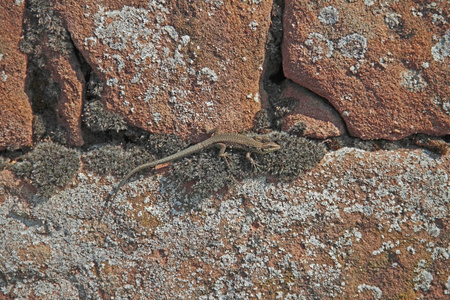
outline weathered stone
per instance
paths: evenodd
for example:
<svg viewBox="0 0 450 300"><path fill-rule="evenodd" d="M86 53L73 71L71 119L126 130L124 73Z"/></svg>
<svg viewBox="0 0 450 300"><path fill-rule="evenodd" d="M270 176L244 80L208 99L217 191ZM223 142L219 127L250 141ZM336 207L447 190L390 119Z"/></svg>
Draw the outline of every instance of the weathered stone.
<svg viewBox="0 0 450 300"><path fill-rule="evenodd" d="M68 134L69 144L75 146L82 146L84 143L81 127L81 118L83 98L84 78L74 53L68 53L66 54L57 52L47 49L46 56L48 59L48 68L56 82L58 82L61 89L61 96L57 106L58 118L60 122L67 130Z"/></svg>
<svg viewBox="0 0 450 300"><path fill-rule="evenodd" d="M320 164L293 182L270 182L261 177L246 179L215 197L201 199L187 195L162 174L144 176L125 185L100 224L97 219L104 209L104 199L114 184L99 187L100 178L82 170L77 176L76 185L60 192L46 202L33 206L29 204L26 191L14 192L18 185L7 171L0 172L0 184L9 184L0 195L0 239L0 256L9 258L0 262L0 292L7 297L30 299L29 295L46 295L41 298L122 298L205 299L213 298L266 299L280 298L305 299L355 298L380 299L422 298L441 299L450 293L450 249L448 245L450 200L449 155L440 157L425 150L369 151L347 148L326 154Z"/></svg>
<svg viewBox="0 0 450 300"><path fill-rule="evenodd" d="M242 1L231 4L223 1L200 1L183 3L178 1L108 1L98 5L97 1L84 0L54 3L71 36L75 45L95 71L100 79L106 83L102 97L108 109L123 116L128 123L155 133L176 132L179 136L188 137L201 132L206 128L217 128L229 131L242 131L251 127L255 113L262 108L259 83L263 63L266 36L270 21L271 1Z"/></svg>
<svg viewBox="0 0 450 300"><path fill-rule="evenodd" d="M43 0L31 0L27 2L27 13L24 24L24 35L21 44L21 50L28 54L30 58L37 64L37 68L47 69L51 74L52 78L58 83L60 97L55 109L57 113L57 120L67 129L67 138L70 145L75 146L82 146L84 142L81 129L81 120L82 106L84 94L84 77L69 34L62 24L62 20L55 13L51 1Z"/></svg>
<svg viewBox="0 0 450 300"><path fill-rule="evenodd" d="M286 77L328 99L343 118L351 135L365 139L399 139L415 133L424 133L432 135L444 135L450 133L450 33L448 15L448 3L444 1L431 2L411 1L394 2L354 1L299 1L287 0L285 4L284 25L283 66Z"/></svg>
<svg viewBox="0 0 450 300"><path fill-rule="evenodd" d="M0 13L0 26L1 30L0 39L0 150L8 149L13 150L32 144L32 123L33 117L31 107L27 96L24 90L25 83L27 58L19 49L19 42L22 32L22 23L24 11L24 3L20 1L2 1Z"/></svg>
<svg viewBox="0 0 450 300"><path fill-rule="evenodd" d="M292 111L284 117L284 122L282 128L285 131L290 131L300 124L304 127L302 135L306 137L318 139L324 139L330 137L339 136L345 133L345 126L340 116L336 111L326 100L314 93L289 81L284 87L282 94L282 98L290 98L294 99L298 102Z"/></svg>

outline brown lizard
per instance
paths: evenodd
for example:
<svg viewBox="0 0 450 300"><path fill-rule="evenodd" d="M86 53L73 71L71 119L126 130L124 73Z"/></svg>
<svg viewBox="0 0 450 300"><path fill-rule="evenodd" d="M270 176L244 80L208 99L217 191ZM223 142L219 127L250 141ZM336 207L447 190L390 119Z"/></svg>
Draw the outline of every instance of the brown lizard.
<svg viewBox="0 0 450 300"><path fill-rule="evenodd" d="M245 135L233 133L218 133L205 140L167 157L140 165L128 173L120 182L109 194L105 202L105 209L100 217L100 221L107 208L109 201L113 201L117 192L128 180L132 176L143 169L150 168L177 160L211 147L216 146L220 148L219 156L226 158L225 151L227 147L232 148L242 149L247 151L246 156L254 166L256 164L250 156L251 153L264 154L279 150L280 146L273 142L265 142L259 141L251 137Z"/></svg>

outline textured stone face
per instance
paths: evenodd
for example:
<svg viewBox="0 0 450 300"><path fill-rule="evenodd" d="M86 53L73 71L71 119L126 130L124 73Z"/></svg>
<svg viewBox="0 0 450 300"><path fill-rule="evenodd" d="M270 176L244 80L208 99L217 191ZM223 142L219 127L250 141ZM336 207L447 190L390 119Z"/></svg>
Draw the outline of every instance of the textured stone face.
<svg viewBox="0 0 450 300"><path fill-rule="evenodd" d="M444 299L450 292L450 248L448 243L450 199L449 156L440 157L423 150L371 151L343 148L325 156L321 163L298 179L288 182L271 182L261 177L247 179L219 195L202 199L186 195L164 175L145 176L126 185L101 223L97 219L104 208L103 200L112 185L101 186L100 178L83 169L76 178L76 185L60 192L46 202L31 207L27 198L30 194L23 183L16 184L7 170L0 172L0 186L6 185L6 193L0 194L0 236L5 243L0 243L0 293L12 298L29 298L33 295L46 295L40 298L71 299L77 298L212 299L223 298L238 299L274 299L276 294L283 299L352 299L388 299L415 298Z"/></svg>
<svg viewBox="0 0 450 300"><path fill-rule="evenodd" d="M415 1L387 1L380 3L373 1L300 1L286 0L284 23L283 65L286 77L310 89L329 100L342 116L351 135L365 139L399 139L415 133L424 133L432 135L444 135L450 133L450 34L448 15L450 7L446 1L427 2Z"/></svg>
<svg viewBox="0 0 450 300"><path fill-rule="evenodd" d="M339 136L345 133L345 126L342 119L333 107L324 99L302 87L299 86L291 82L285 84L282 94L282 98L288 98L295 99L296 104L292 111L288 115L284 117L284 122L282 128L283 131L292 131L298 125L304 127L302 134L302 136L317 139L325 139L329 137Z"/></svg>
<svg viewBox="0 0 450 300"><path fill-rule="evenodd" d="M268 54L266 87L273 100L269 109L258 116L256 128L265 133L264 124L271 122L285 131L253 137L263 142L270 140L280 145L280 150L263 155L229 148L226 157L217 157L217 149L205 149L193 155L132 176L111 201L110 192L123 177L135 167L180 151L205 128L218 127L226 132L241 131L250 127L256 111L265 106L259 95L259 84L271 4L271 0L144 0L93 1L19 0L0 1L0 148L14 149L30 143L32 113L24 93L25 57L18 50L24 2L26 9L21 49L29 55L29 77L53 77L41 90L37 79L28 85L35 115L34 149L0 153L0 299L418 299L443 299L450 294L450 160L448 139L419 135L399 141L365 141L347 136L343 119L353 136L397 139L412 133L448 134L449 25L447 2L414 4L398 1L277 1L273 15L278 15L286 2L285 75L327 98L337 110L333 109L324 99L277 73L279 19L275 19ZM148 134L127 126L126 122L160 134ZM305 140L302 135L327 141ZM86 147L75 149L69 147L85 143Z"/></svg>
<svg viewBox="0 0 450 300"><path fill-rule="evenodd" d="M0 150L7 149L14 150L32 143L32 123L33 117L31 107L24 89L25 85L26 67L26 56L19 49L19 42L22 31L22 22L24 10L24 3L19 1L3 1L2 8L0 11L0 26L2 34L0 34Z"/></svg>
<svg viewBox="0 0 450 300"><path fill-rule="evenodd" d="M271 1L242 1L231 4L225 1L195 1L191 2L169 1L114 1L104 2L100 5L95 1L64 1L64 4L55 4L59 14L63 19L74 43L105 85L102 97L108 109L122 115L128 123L156 133L176 132L182 136L189 136L209 127L230 130L229 124L233 124L232 131L241 131L251 127L254 114L261 109L259 83L264 57L264 48L270 19Z"/></svg>

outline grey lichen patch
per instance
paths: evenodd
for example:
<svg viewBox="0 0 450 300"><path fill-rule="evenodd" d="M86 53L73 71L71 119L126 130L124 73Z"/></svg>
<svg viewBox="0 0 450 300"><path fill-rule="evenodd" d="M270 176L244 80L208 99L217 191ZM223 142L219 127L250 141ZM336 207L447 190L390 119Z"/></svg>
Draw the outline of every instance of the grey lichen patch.
<svg viewBox="0 0 450 300"><path fill-rule="evenodd" d="M432 99L432 103L442 109L446 114L450 115L450 99L445 97L440 97L436 96Z"/></svg>
<svg viewBox="0 0 450 300"><path fill-rule="evenodd" d="M113 54L105 53L105 58L114 62L121 68L129 61L134 63L134 68L139 77L135 77L135 82L139 81L140 72L150 67L155 70L154 76L160 76L163 78L170 78L178 74L183 69L182 76L186 79L189 72L195 74L197 70L188 70L187 65L187 50L191 44L189 36L183 36L169 23L168 10L163 3L149 3L148 9L125 6L120 10L109 11L101 7L98 12L94 15L96 27L94 31L95 36L86 38L85 43L95 43L98 41L107 46ZM126 57L120 52L130 47L133 49ZM166 85L162 85L157 88L166 92L169 87ZM123 84L127 85L128 83L116 78L118 84ZM213 78L217 81L217 75L211 70L214 74ZM145 101L148 101L148 95L144 95ZM198 71L199 77L203 71Z"/></svg>
<svg viewBox="0 0 450 300"><path fill-rule="evenodd" d="M75 176L81 166L80 155L77 151L52 142L44 142L38 144L30 153L25 156L25 161L19 164L14 164L13 170L17 175L22 176L29 177L34 185L35 185L39 188L39 192L43 197L48 197L55 192L57 188L66 186Z"/></svg>
<svg viewBox="0 0 450 300"><path fill-rule="evenodd" d="M126 130L127 128L126 123L122 117L116 114L109 112L104 109L104 105L98 99L93 101L86 101L83 108L83 120L86 125L94 132L100 132L109 130L113 130L117 132L121 130Z"/></svg>
<svg viewBox="0 0 450 300"><path fill-rule="evenodd" d="M428 84L419 72L420 71L414 70L405 70L400 74L401 78L400 84L409 91L412 92L419 92L427 88Z"/></svg>
<svg viewBox="0 0 450 300"><path fill-rule="evenodd" d="M270 136L270 139L280 145L281 149L272 153L257 156L257 162L263 172L268 173L282 180L292 180L300 176L317 165L326 153L324 146L320 143L300 137L289 135L285 133L275 133Z"/></svg>
<svg viewBox="0 0 450 300"><path fill-rule="evenodd" d="M223 299L309 299L312 294L316 299L344 298L393 298L394 285L385 285L389 281L417 288L417 297L431 285L428 292L450 290L448 275L444 273L449 252L445 228L449 204L447 160L430 157L425 151L369 152L346 148L327 154L318 167L294 183L271 182L263 177L245 179L235 189L216 198L205 199L199 209L181 213L173 208L176 203L184 201L184 195L173 193L158 179L163 177L147 178L132 186L136 194L145 188L152 193L145 198L123 197L120 207L124 220L107 218L103 224L91 226L103 204L99 199L106 190L95 183L80 184L62 191L49 201L31 210L30 215L40 221L33 223L8 215L18 199L10 195L0 205L1 237L9 243L0 243L0 255L9 259L1 266L0 291L12 299L29 295L53 295L57 298L98 298L102 295L107 298ZM385 256L395 252L402 264L401 268L387 265L375 270L367 268L367 257L375 249L383 249ZM428 228L435 223L442 228L439 238L428 235ZM34 251L41 242L49 246L50 252ZM212 149L201 154L221 161ZM384 235L382 239L374 238L374 231ZM73 279L73 270L83 270ZM140 213L141 217L131 218L125 216ZM389 240L393 241L392 246L382 247ZM45 277L38 276L41 269L46 271ZM92 175L93 181L101 179ZM132 244L133 251L126 250Z"/></svg>
<svg viewBox="0 0 450 300"><path fill-rule="evenodd" d="M441 38L437 44L431 48L431 53L435 61L443 62L445 58L450 56L450 30L448 30Z"/></svg>
<svg viewBox="0 0 450 300"><path fill-rule="evenodd" d="M107 44L112 49L122 51L126 49L128 43L132 41L138 36L151 36L153 32L147 25L151 20L148 15L148 11L143 8L136 8L128 6L124 6L121 11L117 10L111 11L106 11L102 6L94 17L97 26L94 32L96 38L100 39L103 44ZM147 46L154 46L151 43ZM89 38L85 41L88 42ZM146 52L150 54L152 52Z"/></svg>
<svg viewBox="0 0 450 300"><path fill-rule="evenodd" d="M382 299L382 294L383 296L382 290L378 287L365 284L362 284L358 286L358 293L363 293L365 289L366 290L371 291L373 295L373 299Z"/></svg>
<svg viewBox="0 0 450 300"><path fill-rule="evenodd" d="M154 159L152 155L142 147L136 146L126 150L119 146L106 145L90 151L83 155L82 159L84 163L84 168L97 174L102 175L112 173L118 176L123 176L136 167L144 163L152 161Z"/></svg>
<svg viewBox="0 0 450 300"><path fill-rule="evenodd" d="M319 21L326 25L334 25L339 19L339 12L336 8L332 6L327 6L329 7L322 8L318 17Z"/></svg>
<svg viewBox="0 0 450 300"><path fill-rule="evenodd" d="M186 123L197 122L209 117L215 112L216 108L208 103L200 103L192 102L190 96L191 92L185 87L197 84L200 90L210 94L213 86L218 84L223 70L217 69L211 61L202 61L204 48L196 44L196 39L191 38L191 29L184 26L184 22L185 16L178 16L178 10L171 12L170 4L163 1L150 1L145 5L137 7L131 6L124 6L119 9L112 10L107 7L101 7L93 13L94 27L92 36L86 37L84 41L85 46L102 48L103 58L97 58L100 72L104 73L106 77L106 93L116 93L118 98L124 100L126 95L135 94L134 101L121 102L133 113L138 115L144 113L149 119L144 126L149 128L156 124L169 122L176 118L179 122ZM135 75L116 76L119 70L127 70ZM162 103L167 103L167 110L161 107ZM140 85L140 90L136 91L135 85ZM215 104L216 99L212 97L211 103ZM117 99L113 101L118 105Z"/></svg>
<svg viewBox="0 0 450 300"><path fill-rule="evenodd" d="M313 32L308 35L308 39L305 41L305 45L309 50L308 54L310 58L313 62L317 62L318 60L322 59L324 55L328 58L332 56L334 48L333 42L327 39L320 33Z"/></svg>
<svg viewBox="0 0 450 300"><path fill-rule="evenodd" d="M402 21L401 19L401 15L394 12L387 12L385 16L385 22L387 26L391 29L396 29L400 26Z"/></svg>
<svg viewBox="0 0 450 300"><path fill-rule="evenodd" d="M414 278L415 285L414 283L414 289L417 290L429 291L430 287L431 289L431 284L433 280L434 279L432 274L427 270L426 271L427 266L427 262L426 260L422 260L418 262L418 266L414 271L419 274Z"/></svg>
<svg viewBox="0 0 450 300"><path fill-rule="evenodd" d="M445 287L446 285L446 290L444 290L444 294L449 295L450 295L450 276L448 276L448 277Z"/></svg>
<svg viewBox="0 0 450 300"><path fill-rule="evenodd" d="M367 49L367 40L364 36L357 33L353 33L355 34L348 35L340 39L337 46L341 51L344 56L351 58L360 59L364 58L364 54L366 53Z"/></svg>

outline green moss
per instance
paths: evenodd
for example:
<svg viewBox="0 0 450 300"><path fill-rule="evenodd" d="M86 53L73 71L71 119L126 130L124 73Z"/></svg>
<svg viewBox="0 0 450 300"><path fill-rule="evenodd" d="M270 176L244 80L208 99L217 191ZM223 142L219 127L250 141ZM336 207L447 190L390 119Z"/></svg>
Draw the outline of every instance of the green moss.
<svg viewBox="0 0 450 300"><path fill-rule="evenodd" d="M233 184L236 180L252 176L270 174L283 180L296 178L316 165L325 153L325 148L322 144L310 141L304 138L292 136L285 133L273 133L267 138L280 144L282 148L278 151L267 154L252 153L251 157L257 165L253 165L246 157L246 152L238 149L226 149L227 159L218 156L219 150L215 148L197 153L180 160L173 162L171 171L167 173L169 184L177 190L187 194L187 206L192 207L199 201L224 188ZM101 175L112 173L118 176L123 176L137 166L176 153L188 146L177 136L171 135L146 135L147 151L141 146L135 146L125 151L119 146L112 146L108 145L88 152L82 158L85 164L85 168ZM158 155L157 159L150 156L150 151Z"/></svg>
<svg viewBox="0 0 450 300"><path fill-rule="evenodd" d="M112 173L118 176L123 176L139 165L154 160L151 154L141 146L134 146L126 150L119 146L106 145L87 152L82 158L86 170L92 171L97 174L102 175Z"/></svg>
<svg viewBox="0 0 450 300"><path fill-rule="evenodd" d="M230 184L238 169L239 163L239 155L234 153L229 153L228 158L230 167L229 169L223 158L218 156L218 150L213 148L211 150L193 155L185 159L173 163L173 171L169 173L169 177L177 187L184 187L190 197L196 197L203 198L207 197Z"/></svg>
<svg viewBox="0 0 450 300"><path fill-rule="evenodd" d="M282 180L292 180L298 177L318 164L325 154L326 153L325 148L321 143L300 137L290 135L285 133L278 132L271 134L270 139L280 145L281 149L277 151L263 155L257 155L255 160L258 163L260 172L270 174Z"/></svg>
<svg viewBox="0 0 450 300"><path fill-rule="evenodd" d="M260 154L252 153L251 156L257 166L252 165L245 155L245 151L239 150L227 150L228 155L227 162L222 158L218 157L218 150L216 149L194 155L173 164L173 170L169 176L172 181L176 183L176 186L183 187L192 196L206 197L219 190L235 182L235 180L257 175L265 175L270 174L282 180L291 180L296 178L312 168L321 160L325 153L325 148L322 144L299 137L292 136L284 133L274 133L268 136L269 139L281 145L281 150L266 154ZM186 182L191 182L192 184L186 185Z"/></svg>
<svg viewBox="0 0 450 300"><path fill-rule="evenodd" d="M346 135L338 137L331 139L335 142L333 143L339 145L339 148L346 147L348 147L360 149L366 151L371 151L378 150L378 148L373 140L363 140L358 138L350 137ZM331 150L335 150L337 149L333 149Z"/></svg>
<svg viewBox="0 0 450 300"><path fill-rule="evenodd" d="M298 136L303 136L304 131L306 128L306 124L303 122L297 122L290 128L289 133Z"/></svg>
<svg viewBox="0 0 450 300"><path fill-rule="evenodd" d="M148 134L145 138L145 146L148 151L157 156L161 158L175 153L187 147L188 146L187 142L183 141L179 136L173 134L161 135L152 134Z"/></svg>
<svg viewBox="0 0 450 300"><path fill-rule="evenodd" d="M29 161L21 161L14 164L10 167L13 172L18 176L26 178L31 178L31 174L33 169L33 166L31 162Z"/></svg>
<svg viewBox="0 0 450 300"><path fill-rule="evenodd" d="M94 132L100 132L109 130L113 130L117 132L121 130L126 130L127 128L126 123L122 117L116 114L109 112L105 110L103 105L98 99L93 101L86 101L83 110L83 120L87 127Z"/></svg>
<svg viewBox="0 0 450 300"><path fill-rule="evenodd" d="M39 189L39 194L45 197L51 196L58 187L63 187L71 181L81 166L79 154L77 151L73 150L52 142L44 142L38 144L31 152L26 155L23 162L15 164L12 169L17 175L30 178L35 186Z"/></svg>
<svg viewBox="0 0 450 300"><path fill-rule="evenodd" d="M62 53L66 53L72 49L73 45L68 31L64 28L62 20L56 13L50 2L46 0L31 0L26 2L26 9L23 38L20 44L20 48L24 53L39 56L42 51L42 44L56 52Z"/></svg>
<svg viewBox="0 0 450 300"><path fill-rule="evenodd" d="M294 98L290 97L285 98L281 97L281 90L279 94L279 96L273 98L272 104L273 110L273 121L275 128L276 128L280 129L284 123L284 117L290 113L295 107L298 103L298 102L299 101ZM275 86L281 88L280 84Z"/></svg>
<svg viewBox="0 0 450 300"><path fill-rule="evenodd" d="M292 97L288 97L284 98L279 98L275 103L274 101L273 105L275 109L275 117L281 119L292 111L298 103L298 100Z"/></svg>
<svg viewBox="0 0 450 300"><path fill-rule="evenodd" d="M39 68L38 63L35 59L30 59L28 63L27 72L27 87L26 91L30 98L34 115L33 124L33 139L35 142L42 141L46 139L50 139L55 142L65 145L67 144L67 133L64 127L59 123L55 109L60 98L60 89L58 84L51 78L51 74L48 70Z"/></svg>
<svg viewBox="0 0 450 300"><path fill-rule="evenodd" d="M268 110L266 109L262 109L262 110L258 112L255 116L254 123L254 130L258 132L261 129L270 128L271 124L271 118Z"/></svg>
<svg viewBox="0 0 450 300"><path fill-rule="evenodd" d="M40 114L36 114L34 115L33 124L33 140L36 141L40 140L44 135L46 131L46 126L45 121L41 115Z"/></svg>

